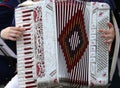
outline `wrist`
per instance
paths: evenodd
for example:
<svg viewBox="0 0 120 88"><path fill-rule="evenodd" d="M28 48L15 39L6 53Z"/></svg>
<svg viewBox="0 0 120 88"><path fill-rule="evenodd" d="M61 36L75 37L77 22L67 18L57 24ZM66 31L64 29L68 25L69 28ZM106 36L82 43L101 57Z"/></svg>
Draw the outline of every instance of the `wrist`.
<svg viewBox="0 0 120 88"><path fill-rule="evenodd" d="M4 39L2 36L2 31L0 31L0 38L3 39Z"/></svg>

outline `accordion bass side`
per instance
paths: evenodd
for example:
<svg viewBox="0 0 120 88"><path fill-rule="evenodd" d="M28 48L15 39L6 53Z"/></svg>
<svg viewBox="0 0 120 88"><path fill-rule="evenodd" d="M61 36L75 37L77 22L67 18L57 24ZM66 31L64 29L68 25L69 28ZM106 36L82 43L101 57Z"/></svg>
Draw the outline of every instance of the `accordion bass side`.
<svg viewBox="0 0 120 88"><path fill-rule="evenodd" d="M72 87L73 88L85 86L89 87L92 86L103 86L108 84L109 77L108 70L109 63L108 58L109 58L108 51L108 45L104 44L104 40L100 36L99 29L108 29L106 22L109 22L109 9L110 9L109 5L105 3L91 2L85 2L76 0L72 1L57 1L43 0L32 5L22 6L15 9L15 18L17 26L22 26L26 28L24 35L17 41L17 50L18 66L17 64L18 72L18 76L19 84L20 88L34 88L38 87L42 88L60 86Z"/></svg>

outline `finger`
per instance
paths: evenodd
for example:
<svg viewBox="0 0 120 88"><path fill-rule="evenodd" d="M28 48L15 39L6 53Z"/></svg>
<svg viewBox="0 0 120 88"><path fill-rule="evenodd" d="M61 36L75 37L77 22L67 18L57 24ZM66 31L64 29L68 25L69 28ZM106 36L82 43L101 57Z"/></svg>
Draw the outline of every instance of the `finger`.
<svg viewBox="0 0 120 88"><path fill-rule="evenodd" d="M100 37L103 38L107 39L111 36L105 34L101 34Z"/></svg>
<svg viewBox="0 0 120 88"><path fill-rule="evenodd" d="M106 40L106 43L111 44L113 41L113 39L110 39Z"/></svg>
<svg viewBox="0 0 120 88"><path fill-rule="evenodd" d="M112 44L110 43L108 46L108 51L110 52Z"/></svg>
<svg viewBox="0 0 120 88"><path fill-rule="evenodd" d="M10 34L19 35L17 36L22 36L23 34L23 32L15 30L14 30L10 32L12 33Z"/></svg>
<svg viewBox="0 0 120 88"><path fill-rule="evenodd" d="M112 39L113 41L114 37L109 34L105 35L107 34L101 34L100 37L103 38L108 39L106 40Z"/></svg>
<svg viewBox="0 0 120 88"><path fill-rule="evenodd" d="M102 33L106 34L110 34L110 31L108 30L100 29L99 32Z"/></svg>
<svg viewBox="0 0 120 88"><path fill-rule="evenodd" d="M111 40L105 40L104 43L108 45L108 51L112 50L111 49L111 47L112 43Z"/></svg>
<svg viewBox="0 0 120 88"><path fill-rule="evenodd" d="M18 27L17 30L23 32L25 31L25 28L23 27Z"/></svg>
<svg viewBox="0 0 120 88"><path fill-rule="evenodd" d="M11 27L11 30L24 32L26 30L24 29L26 28L22 27L18 26L20 27Z"/></svg>
<svg viewBox="0 0 120 88"><path fill-rule="evenodd" d="M9 37L18 38L21 36L13 33L12 32L9 36Z"/></svg>
<svg viewBox="0 0 120 88"><path fill-rule="evenodd" d="M16 41L18 39L14 37L10 37L7 39L14 41Z"/></svg>
<svg viewBox="0 0 120 88"><path fill-rule="evenodd" d="M112 23L108 22L107 21L107 25L109 28L113 28L113 27Z"/></svg>

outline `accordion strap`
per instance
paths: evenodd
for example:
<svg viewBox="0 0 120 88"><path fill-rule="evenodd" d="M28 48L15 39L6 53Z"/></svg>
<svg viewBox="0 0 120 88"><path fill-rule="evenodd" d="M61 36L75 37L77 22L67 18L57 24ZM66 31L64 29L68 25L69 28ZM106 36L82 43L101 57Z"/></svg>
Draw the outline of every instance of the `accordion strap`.
<svg viewBox="0 0 120 88"><path fill-rule="evenodd" d="M112 11L112 16L114 28L115 28L116 37L115 40L116 38L115 43L115 47L113 56L112 61L110 73L110 80L111 82L115 71L115 70L117 62L119 49L119 30L118 25L115 18L114 13Z"/></svg>

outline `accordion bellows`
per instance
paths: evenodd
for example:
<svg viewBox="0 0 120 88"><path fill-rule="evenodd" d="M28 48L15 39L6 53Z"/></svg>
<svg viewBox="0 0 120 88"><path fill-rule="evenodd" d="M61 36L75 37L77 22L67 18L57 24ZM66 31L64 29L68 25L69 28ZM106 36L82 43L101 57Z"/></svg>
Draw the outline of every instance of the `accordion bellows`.
<svg viewBox="0 0 120 88"><path fill-rule="evenodd" d="M100 37L99 29L108 29L106 22L109 22L109 5L105 3L91 2L78 1L78 0L63 1L55 0L57 1L47 0L43 0L38 2L33 5L21 6L15 9L16 26L22 26L26 28L24 35L17 41L17 48L18 66L17 64L18 72L18 76L19 84L20 88L49 88L59 86L65 86L69 88L79 88L83 86L89 87L94 86L103 86L108 84L109 74L108 69L109 63L108 58L108 45L104 44L105 40Z"/></svg>

